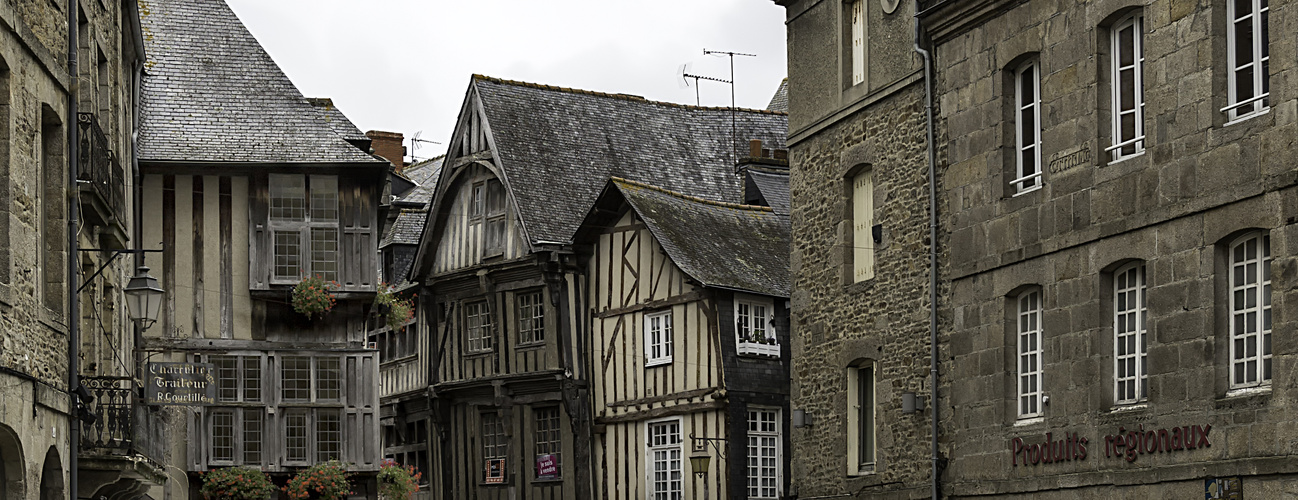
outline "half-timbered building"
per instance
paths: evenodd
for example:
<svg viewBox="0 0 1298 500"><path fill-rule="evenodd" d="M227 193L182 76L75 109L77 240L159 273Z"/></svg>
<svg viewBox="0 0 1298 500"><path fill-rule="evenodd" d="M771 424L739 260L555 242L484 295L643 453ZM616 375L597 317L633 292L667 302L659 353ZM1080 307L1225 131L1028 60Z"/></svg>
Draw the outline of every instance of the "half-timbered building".
<svg viewBox="0 0 1298 500"><path fill-rule="evenodd" d="M586 267L579 264L573 236L611 176L654 184L709 200L740 202L744 185L735 168L737 137L782 144L786 127L783 113L698 107L648 101L640 97L600 93L473 76L439 178L413 272L421 284L419 334L428 339L431 362L433 489L446 498L594 498L591 440L596 431L590 407L591 375L589 368L590 289Z"/></svg>
<svg viewBox="0 0 1298 500"><path fill-rule="evenodd" d="M144 83L144 121L139 152L142 175L142 246L163 251L148 254L146 262L168 293L160 319L146 332L151 361L190 361L214 364L218 388L215 404L182 414L188 439L174 442L172 451L197 488L197 473L221 466L248 465L284 477L308 465L336 458L357 474L352 485L357 495L376 497L373 475L380 467L377 352L366 345L367 323L378 277L379 198L390 166L348 142L295 87L222 0L169 0L150 3L144 22L148 43L148 75ZM331 311L309 317L294 310L291 289L309 275L333 283L336 301Z"/></svg>
<svg viewBox="0 0 1298 500"><path fill-rule="evenodd" d="M576 235L586 269L591 327L585 340L596 431L592 450L597 491L605 498L781 498L786 494L789 376L788 370L789 218L770 207L711 201L616 177L610 182ZM692 470L687 458L708 455L711 463L706 470ZM778 176L763 172L763 181L778 181ZM766 182L769 191L780 189L771 182Z"/></svg>

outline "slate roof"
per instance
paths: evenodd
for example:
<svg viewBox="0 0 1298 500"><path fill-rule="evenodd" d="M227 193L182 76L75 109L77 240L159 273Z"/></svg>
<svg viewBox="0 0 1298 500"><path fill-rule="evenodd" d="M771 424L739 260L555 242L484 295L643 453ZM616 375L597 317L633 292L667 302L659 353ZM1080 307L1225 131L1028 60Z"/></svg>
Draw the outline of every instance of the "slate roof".
<svg viewBox="0 0 1298 500"><path fill-rule="evenodd" d="M378 163L371 156L348 143L322 119L319 112L307 101L223 0L140 0L140 13L148 58L142 94L142 123L138 154L142 161L180 161L290 163Z"/></svg>
<svg viewBox="0 0 1298 500"><path fill-rule="evenodd" d="M379 244L380 248L395 244L417 245L428 213L424 210L408 209L401 211L392 225Z"/></svg>
<svg viewBox="0 0 1298 500"><path fill-rule="evenodd" d="M532 242L567 243L610 177L621 177L712 200L742 202L742 179L734 173L734 155L742 155L750 139L759 139L773 148L783 148L787 129L787 115L763 110L739 110L736 114L738 132L731 143L731 110L648 101L639 97L579 90L504 80L474 75L470 91L478 95L496 146L498 164L519 210L526 233Z"/></svg>
<svg viewBox="0 0 1298 500"><path fill-rule="evenodd" d="M789 174L787 170L783 171L771 171L750 167L748 171L749 178L762 195L768 205L777 214L786 216L790 214Z"/></svg>
<svg viewBox="0 0 1298 500"><path fill-rule="evenodd" d="M363 141L367 143L372 140L362 132L335 106L331 98L306 98L320 113L321 119L325 121L333 131L347 141Z"/></svg>
<svg viewBox="0 0 1298 500"><path fill-rule="evenodd" d="M444 156L440 156L435 158L418 162L404 168L402 174L407 178L416 183L416 187L411 190L401 197L399 201L410 203L418 203L426 205L430 202L435 192L437 183L441 172Z"/></svg>
<svg viewBox="0 0 1298 500"><path fill-rule="evenodd" d="M788 112L788 80L786 77L781 83L775 94L773 96L766 109L770 111Z"/></svg>
<svg viewBox="0 0 1298 500"><path fill-rule="evenodd" d="M608 184L618 190L630 206L641 218L675 264L684 272L704 285L780 297L788 297L790 290L790 220L788 216L778 215L766 207L714 202L672 192L645 184L614 177Z"/></svg>

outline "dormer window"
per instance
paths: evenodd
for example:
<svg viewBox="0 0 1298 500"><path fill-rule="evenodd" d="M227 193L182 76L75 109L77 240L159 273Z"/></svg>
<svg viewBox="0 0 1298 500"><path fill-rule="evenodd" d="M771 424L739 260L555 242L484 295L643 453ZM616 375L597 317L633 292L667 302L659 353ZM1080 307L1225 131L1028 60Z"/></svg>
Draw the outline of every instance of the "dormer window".
<svg viewBox="0 0 1298 500"><path fill-rule="evenodd" d="M739 354L747 354L779 357L780 351L775 331L773 327L773 309L771 303L754 297L737 296L735 302L735 311L737 342L737 350Z"/></svg>

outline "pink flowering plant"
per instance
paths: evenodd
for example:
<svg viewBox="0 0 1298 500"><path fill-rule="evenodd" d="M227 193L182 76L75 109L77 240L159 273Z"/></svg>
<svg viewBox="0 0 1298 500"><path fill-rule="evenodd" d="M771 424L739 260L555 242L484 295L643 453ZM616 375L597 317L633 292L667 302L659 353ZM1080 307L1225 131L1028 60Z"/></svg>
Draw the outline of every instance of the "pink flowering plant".
<svg viewBox="0 0 1298 500"><path fill-rule="evenodd" d="M391 330L396 330L413 319L414 315L414 297L406 298L400 297L393 286L382 282L378 288L378 292L375 297L375 305L381 309L386 308L385 323Z"/></svg>
<svg viewBox="0 0 1298 500"><path fill-rule="evenodd" d="M348 495L352 494L348 480L349 475L341 462L334 460L318 464L300 472L288 481L283 490L291 500L344 500Z"/></svg>
<svg viewBox="0 0 1298 500"><path fill-rule="evenodd" d="M324 280L320 275L305 278L295 286L292 292L292 303L295 311L305 315L309 319L316 315L322 315L332 309L335 304L335 298L331 291L339 286L337 282Z"/></svg>
<svg viewBox="0 0 1298 500"><path fill-rule="evenodd" d="M204 500L262 500L268 498L276 489L267 476L260 470L248 467L228 467L209 471L201 474L202 482L200 493Z"/></svg>
<svg viewBox="0 0 1298 500"><path fill-rule="evenodd" d="M383 464L377 477L379 485L379 495L382 500L409 500L418 489L418 483L422 475L412 466L402 466L394 460L386 459Z"/></svg>

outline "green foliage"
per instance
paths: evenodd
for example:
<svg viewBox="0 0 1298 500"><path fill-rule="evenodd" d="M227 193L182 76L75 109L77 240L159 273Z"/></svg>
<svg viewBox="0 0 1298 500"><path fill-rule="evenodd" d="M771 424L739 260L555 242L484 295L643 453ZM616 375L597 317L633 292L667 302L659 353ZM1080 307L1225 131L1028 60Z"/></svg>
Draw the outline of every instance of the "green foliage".
<svg viewBox="0 0 1298 500"><path fill-rule="evenodd" d="M267 498L274 492L275 488L266 475L260 470L247 467L232 467L213 470L202 474L202 484L200 492L204 500L262 500Z"/></svg>
<svg viewBox="0 0 1298 500"><path fill-rule="evenodd" d="M283 490L291 500L342 500L351 494L350 486L348 480L349 475L341 462L334 460L318 464L300 472L288 481Z"/></svg>
<svg viewBox="0 0 1298 500"><path fill-rule="evenodd" d="M421 473L416 471L413 466L402 466L393 460L385 460L377 477L379 486L379 495L382 500L409 500L417 490Z"/></svg>
<svg viewBox="0 0 1298 500"><path fill-rule="evenodd" d="M327 282L319 275L305 278L294 287L292 294L292 303L295 311L305 315L309 320L315 315L320 315L332 309L336 302L331 290L339 286L337 282Z"/></svg>
<svg viewBox="0 0 1298 500"><path fill-rule="evenodd" d="M395 330L408 323L414 316L413 296L409 298L402 298L397 294L392 286L387 284L380 284L375 299L375 306L386 307L385 322L390 329Z"/></svg>

